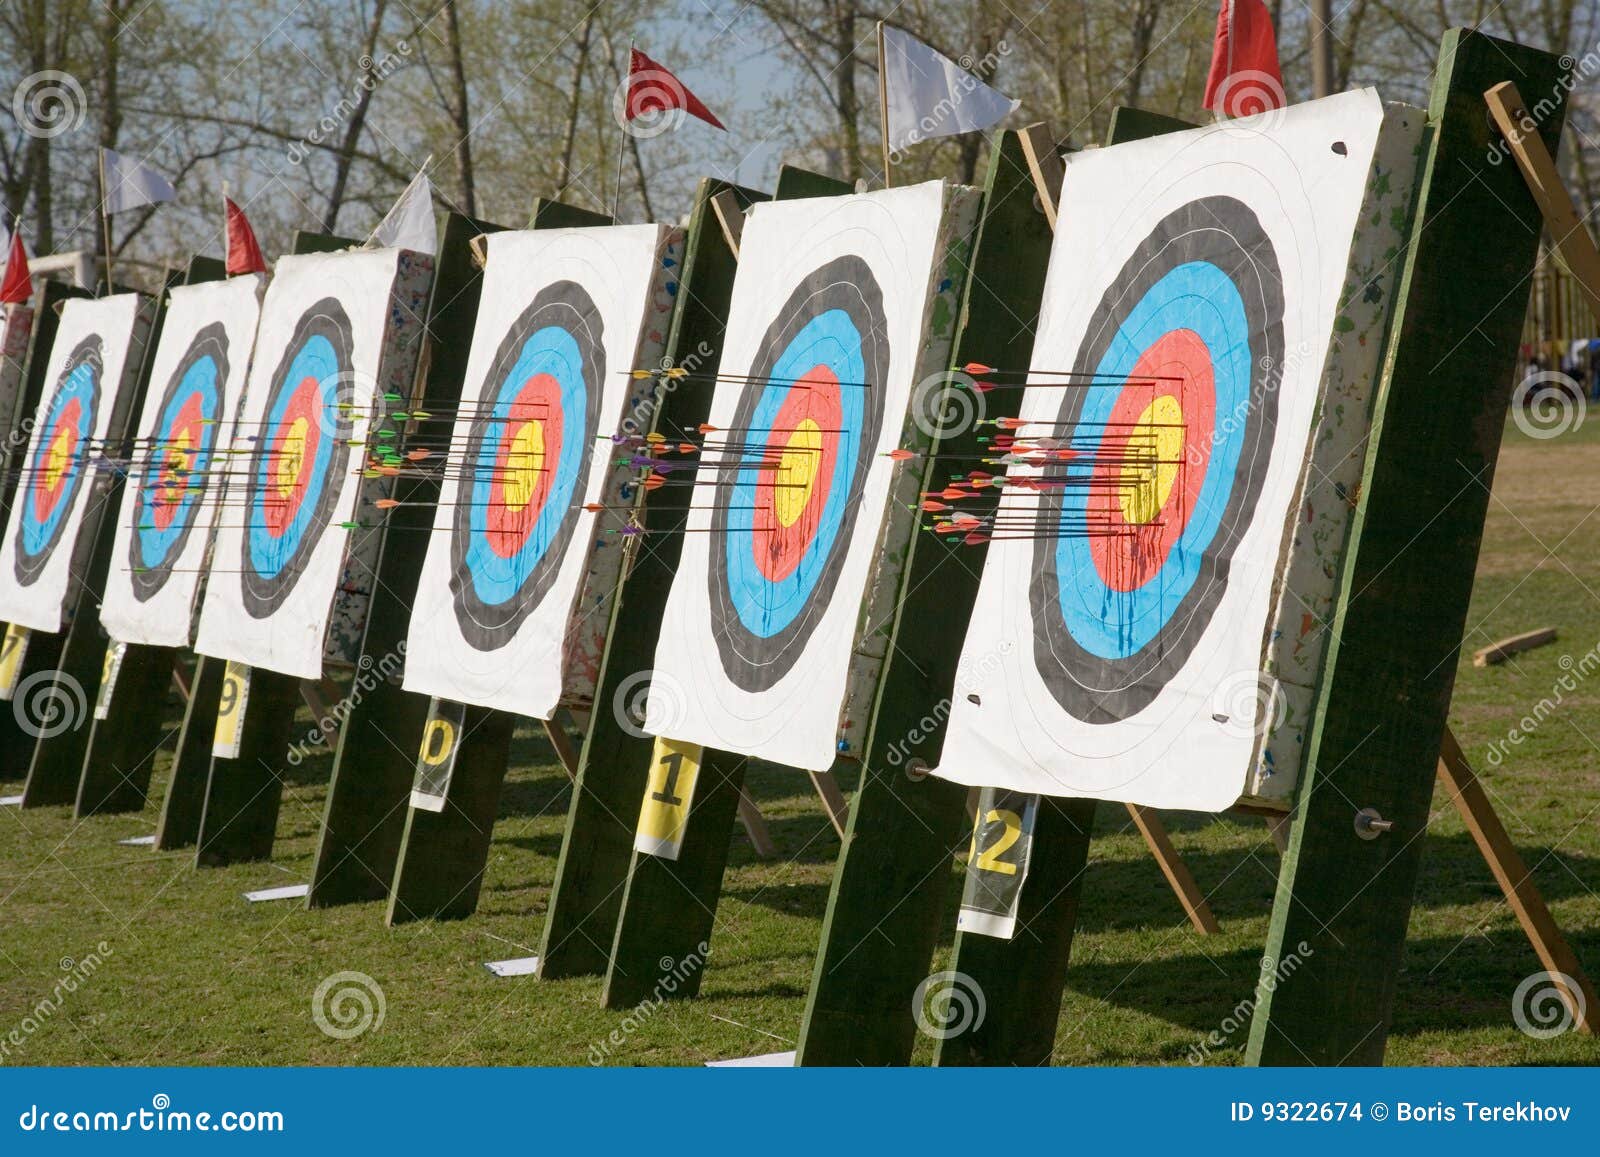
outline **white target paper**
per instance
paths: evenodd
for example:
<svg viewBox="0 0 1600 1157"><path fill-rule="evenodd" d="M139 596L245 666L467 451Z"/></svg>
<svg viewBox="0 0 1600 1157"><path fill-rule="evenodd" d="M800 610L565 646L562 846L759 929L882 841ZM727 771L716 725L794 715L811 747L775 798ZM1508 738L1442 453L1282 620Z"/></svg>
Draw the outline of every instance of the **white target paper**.
<svg viewBox="0 0 1600 1157"><path fill-rule="evenodd" d="M652 382L632 379L643 349L659 350L665 322L663 287L677 275L665 258L673 231L664 225L499 232L489 237L483 290L445 477L410 622L404 685L410 691L544 719L551 717L563 695L564 651L574 615L605 615L610 602L574 608L594 551L621 551L617 535L596 537L597 526L619 527L622 520L583 509L602 502L617 450L612 441L634 403L648 397Z"/></svg>
<svg viewBox="0 0 1600 1157"><path fill-rule="evenodd" d="M171 290L137 434L132 465L123 494L101 615L101 623L114 641L170 647L188 647L192 634L195 606L230 465L232 426L247 379L265 277L249 275L177 288Z"/></svg>
<svg viewBox="0 0 1600 1157"><path fill-rule="evenodd" d="M381 250L281 257L264 299L247 389L241 407L233 447L253 449L250 456L237 455L223 502L195 648L200 653L304 678L321 677L323 644L350 534L340 523L351 521L358 495L365 440L382 364L400 250ZM341 317L337 326L348 345L349 370L315 379L319 390L339 399L314 411L315 428L298 432L301 447L346 439L353 443L343 469L317 474L307 468L312 458L266 444L268 396L305 346L308 320L330 298ZM259 472L273 501L313 502L313 490L295 491L303 470L307 486L335 488L323 530L313 534L306 554L284 573L296 576L269 609L247 592L246 535L264 528L263 516L250 508L249 480Z"/></svg>
<svg viewBox="0 0 1600 1157"><path fill-rule="evenodd" d="M1151 502L1119 493L1120 516L1172 533L1172 546L1133 559L1108 539L1059 537L1061 523L1031 524L1045 503L1094 503L1041 490L1006 489L1007 526L991 544L963 655L938 775L962 783L1182 809L1222 810L1244 795L1265 732L1275 726L1279 692L1262 674L1274 652L1274 608L1298 596L1280 589L1293 545L1306 464L1337 422L1341 451L1358 453L1365 415L1321 411L1322 388L1349 362L1370 379L1382 346L1383 323L1341 347L1362 298L1386 303L1398 275L1391 222L1375 223L1381 191L1398 184L1402 221L1420 118L1391 118L1370 89L1268 115L1079 154L1069 161L1029 381L1054 382L1059 371L1117 366L1118 385L1029 386L1022 401L1020 439L1074 436L1069 452L1090 453L1114 435L1060 419L1069 403L1109 419L1130 417L1097 397L1151 399L1134 424L1161 417L1165 462L1176 463ZM1343 524L1315 546L1327 556L1291 572L1331 583ZM1034 479L1074 477L1082 494L1093 469L1018 463L1009 474ZM1215 386L1208 404L1187 366L1204 362ZM1189 393L1158 402L1159 376ZM1382 234L1388 252L1370 253L1374 234ZM1278 334L1258 320L1282 314ZM1190 363L1198 341L1209 353Z"/></svg>
<svg viewBox="0 0 1600 1157"><path fill-rule="evenodd" d="M63 626L63 607L71 586L79 536L87 513L106 501L109 479L100 455L117 411L126 407L121 395L136 379L146 328L140 321L147 300L132 293L92 301L73 298L65 303L51 350L39 405L32 419L26 455L13 460L19 470L14 500L0 553L0 621L53 633ZM93 375L98 396L88 440L78 437L58 402L88 383L86 375Z"/></svg>
<svg viewBox="0 0 1600 1157"><path fill-rule="evenodd" d="M681 560L670 593L650 681L645 727L652 734L764 758L801 769L826 770L835 758L857 626L885 516L895 463L883 455L899 446L922 350L928 305L936 285L948 186L936 182L861 195L758 204L745 219L723 355L708 422L719 430L708 439L770 439L774 457L795 452L782 412L755 398L782 402L784 386L818 362L854 363L856 354L839 355L840 343L858 343L882 414L875 430L850 411L864 384L841 381L842 437L859 441L864 482L843 515L825 505L810 542L820 542L830 519L841 518L837 557L793 538L798 559L785 561L769 584L730 585L735 574L749 579L763 549L750 533L735 530L758 487L709 484L717 475L704 471L693 495ZM709 455L736 470L739 451ZM713 584L730 591L720 611L713 604ZM726 494L727 519L713 516L718 493ZM821 475L805 482L807 501L825 481ZM789 314L820 328L794 332ZM819 428L809 433L826 447L833 433Z"/></svg>

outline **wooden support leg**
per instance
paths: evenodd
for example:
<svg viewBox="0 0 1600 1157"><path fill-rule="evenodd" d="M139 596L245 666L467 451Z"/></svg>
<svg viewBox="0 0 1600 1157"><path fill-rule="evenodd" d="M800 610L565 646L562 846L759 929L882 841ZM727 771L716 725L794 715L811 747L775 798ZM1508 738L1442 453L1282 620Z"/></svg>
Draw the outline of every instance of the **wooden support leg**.
<svg viewBox="0 0 1600 1157"><path fill-rule="evenodd" d="M563 769L571 780L576 778L579 754L572 744L571 738L566 728L568 716L564 710L559 710L551 720L544 721L543 727Z"/></svg>
<svg viewBox="0 0 1600 1157"><path fill-rule="evenodd" d="M116 663L114 683L102 689L105 717L93 720L77 792L76 811L77 818L103 813L136 812L144 808L156 755L168 737L164 710L171 679L173 652L170 648L130 644L123 647ZM106 675L111 673L109 658L103 665ZM116 652L108 646L108 657Z"/></svg>
<svg viewBox="0 0 1600 1157"><path fill-rule="evenodd" d="M458 749L443 810L438 812L409 808L386 918L390 926L424 918L465 918L476 910L508 762L510 744L518 716L506 712L468 706L464 713Z"/></svg>
<svg viewBox="0 0 1600 1157"><path fill-rule="evenodd" d="M750 797L747 788L741 787L739 794L738 809L738 817L757 856L762 859L768 859L776 854L776 848L773 842L764 817L754 800Z"/></svg>
<svg viewBox="0 0 1600 1157"><path fill-rule="evenodd" d="M957 932L949 970L968 977L985 1009L985 1016L966 1032L941 1040L935 1053L936 1066L1006 1065L1045 1065L1051 1061L1096 807L1095 801L1041 797L1034 833L1034 854L1021 892L1015 936L1009 940L963 932Z"/></svg>
<svg viewBox="0 0 1600 1157"><path fill-rule="evenodd" d="M1202 935L1216 934L1220 928L1202 892L1173 844L1165 827L1154 809L1128 803L1127 810L1196 931Z"/></svg>
<svg viewBox="0 0 1600 1157"><path fill-rule="evenodd" d="M1516 849L1452 732L1446 727L1438 765L1438 778L1445 786L1546 971L1553 975L1556 985L1581 1031L1593 1034L1600 1011L1600 998L1578 959L1561 932L1532 879L1531 873Z"/></svg>
<svg viewBox="0 0 1600 1157"><path fill-rule="evenodd" d="M1246 1059L1255 1064L1376 1065L1383 1060L1445 726L1509 396L1541 222L1537 207L1515 165L1495 164L1484 102L1484 91L1506 79L1547 98L1538 132L1549 148L1560 136L1564 112L1563 69L1553 55L1468 30L1453 30L1444 39L1435 79L1412 237L1405 256L1359 496L1337 595L1330 648L1313 707L1288 853L1281 865L1262 974L1274 978L1293 960L1292 978L1260 986ZM1387 829L1360 826L1370 808Z"/></svg>
<svg viewBox="0 0 1600 1157"><path fill-rule="evenodd" d="M683 840L676 862L635 851L619 916L602 998L606 1008L627 1008L662 994L684 999L698 994L704 967L694 967L668 992L663 981L685 961L703 957L711 938L729 847L728 835L742 795L746 759L725 753L706 751L702 760Z"/></svg>
<svg viewBox="0 0 1600 1157"><path fill-rule="evenodd" d="M155 849L167 851L193 846L198 838L210 769L213 736L226 663L220 659L197 656L190 684L190 692L172 763L172 769L156 831Z"/></svg>
<svg viewBox="0 0 1600 1157"><path fill-rule="evenodd" d="M299 701L299 679L263 669L251 669L240 734L238 758L212 757L197 845L196 866L218 866L270 858L283 792L283 769L293 732L295 711Z"/></svg>
<svg viewBox="0 0 1600 1157"><path fill-rule="evenodd" d="M843 840L848 820L849 804L831 771L825 772L807 772L817 794L822 801L831 823L841 840Z"/></svg>

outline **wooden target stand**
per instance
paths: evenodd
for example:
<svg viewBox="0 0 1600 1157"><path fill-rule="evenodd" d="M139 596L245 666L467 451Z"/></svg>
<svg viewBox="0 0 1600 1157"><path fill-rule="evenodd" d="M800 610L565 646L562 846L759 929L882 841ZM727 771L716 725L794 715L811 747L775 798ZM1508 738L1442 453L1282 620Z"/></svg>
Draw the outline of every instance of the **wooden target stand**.
<svg viewBox="0 0 1600 1157"><path fill-rule="evenodd" d="M1296 953L1294 979L1261 992L1247 1059L1258 1064L1371 1064L1381 1061L1438 759L1472 831L1547 966L1588 985L1444 726L1527 294L1539 216L1520 178L1488 161L1491 140L1484 90L1508 78L1536 92L1561 94L1556 59L1541 52L1457 29L1443 41L1413 228L1338 602L1333 647L1320 685L1307 762L1279 879L1264 972ZM952 964L988 996L981 1026L940 1043L937 1064L1048 1063L1077 910L1092 804L1045 800L1035 829L1033 866L1022 888L1019 936L1009 941L958 934ZM861 933L871 924L851 910L851 936L838 950L868 956L884 994L882 1019L853 1018L832 999L827 1022L818 1023L819 991L838 988L820 959L800 1061L905 1063L914 1039L910 1003L930 956L896 962ZM1560 107L1539 126L1552 143L1560 130ZM842 871L829 915L829 933L837 935ZM1485 259L1483 237L1508 239ZM1493 352L1459 340L1476 331ZM866 915L884 910L882 893Z"/></svg>
<svg viewBox="0 0 1600 1157"><path fill-rule="evenodd" d="M31 422L39 402L62 306L68 299L92 297L88 292L51 279L39 282L38 299L17 384L17 395L6 427L0 478L0 526L8 525L11 507L26 460ZM56 667L62 638L59 633L42 635L7 624L0 633L0 686L10 690L35 672ZM0 778L17 779L25 777L35 738L23 728L12 706L0 707Z"/></svg>
<svg viewBox="0 0 1600 1157"><path fill-rule="evenodd" d="M157 706L163 703L180 654L175 648L107 642L103 648L97 694L93 697L91 726L80 750L75 809L77 819L96 814L140 811L144 807L156 756L167 736L163 711ZM225 262L198 255L192 259L182 283L189 285L226 278ZM99 529L108 555L115 542L117 506ZM61 752L59 767L63 776L70 773L73 752L69 749ZM153 337L147 358L147 377L154 360L157 343ZM129 437L136 437L140 410L130 418Z"/></svg>
<svg viewBox="0 0 1600 1157"><path fill-rule="evenodd" d="M14 750L26 754L27 773L20 806L24 808L73 804L88 740L91 709L98 698L105 645L98 619L98 607L110 568L116 518L124 483L121 474L92 471L100 476L86 479L82 500L86 505L73 551L86 561L83 570L72 575L64 602L62 630L55 632L24 632L13 625L7 632L9 647L25 646L12 688L37 675L42 675L65 708L70 724L60 729L21 736ZM165 310L165 289L181 281L182 274L171 274L158 298L145 297L139 306L144 334L132 383L118 396L102 447L112 457L125 458L130 454Z"/></svg>
<svg viewBox="0 0 1600 1157"><path fill-rule="evenodd" d="M416 758L428 712L428 699L402 690L398 677L379 680L371 690L350 701L338 737L332 772L307 898L310 907L383 899L388 893L399 851ZM448 444L463 384L483 279L471 253L472 239L503 227L452 212L445 215L428 308L426 366L419 376L426 404L442 412L408 426L400 450L420 442L433 447ZM429 473L401 475L393 495L401 504L387 512L372 599L362 637L359 663L369 669L384 670L386 658L403 653L412 605L434 518L440 484Z"/></svg>
<svg viewBox="0 0 1600 1157"><path fill-rule="evenodd" d="M296 707L303 696L316 710L317 694L306 694L305 681L293 676L228 660L220 664L215 714L199 713L210 697L199 670L186 719L169 802L179 802L179 816L190 818L192 797L175 797L180 787L192 791L193 783L178 784L187 753L190 766L206 768L195 839L197 866L216 866L270 858L284 789L283 769L294 733ZM292 250L296 254L331 252L352 248L357 242L331 236L297 232ZM414 352L399 355L411 358L409 377L414 383L426 332L415 340ZM362 545L351 545L347 554L363 555L367 537L381 533L377 528L361 528ZM158 831L157 847L168 847L166 830ZM162 829L166 829L168 812L164 809ZM174 847L179 833L169 833Z"/></svg>
<svg viewBox="0 0 1600 1157"><path fill-rule="evenodd" d="M371 789L378 776L363 785L364 813L350 830L358 832L375 819L356 869L356 884L314 883L308 902L314 905L388 896L387 920L391 925L424 918L460 918L476 910L518 717L513 713L400 692L417 718L399 733L382 720L376 726L390 738L379 758L386 764L378 793ZM613 223L609 216L543 198L536 200L528 229L604 226ZM410 792L419 769L448 778L448 792L441 812L409 807ZM450 396L460 398L476 312L476 297L470 315L459 319L459 366L451 367ZM414 593L427 545L425 534L409 537L405 548L415 551L406 589ZM567 739L560 721L564 712L543 725L559 755ZM403 638L411 610L409 600L394 609L397 638ZM466 253L476 285L481 288L482 270L468 247ZM453 427L453 415L444 423L438 439L448 445ZM431 527L434 507L429 506L421 525Z"/></svg>
<svg viewBox="0 0 1600 1157"><path fill-rule="evenodd" d="M581 752L562 848L540 945L538 975L545 979L605 973L607 1006L632 1003L634 991L650 992L664 954L682 959L709 937L734 819L742 818L759 851L766 832L743 790L745 759L727 752L698 751L696 784L677 861L634 855L634 837L654 758L654 739L622 719L622 703L640 673L651 670L667 598L682 551L686 511L644 501L638 518L657 545L637 557L614 605L589 732ZM691 437L708 418L723 346L744 211L765 196L710 179L701 182L690 221L678 298L667 346L670 364L690 370L694 377L661 391L653 427L670 438ZM847 183L786 165L781 168L774 200L848 193ZM813 780L832 813L843 804L830 776ZM693 969L676 992L687 996L698 990L703 969Z"/></svg>

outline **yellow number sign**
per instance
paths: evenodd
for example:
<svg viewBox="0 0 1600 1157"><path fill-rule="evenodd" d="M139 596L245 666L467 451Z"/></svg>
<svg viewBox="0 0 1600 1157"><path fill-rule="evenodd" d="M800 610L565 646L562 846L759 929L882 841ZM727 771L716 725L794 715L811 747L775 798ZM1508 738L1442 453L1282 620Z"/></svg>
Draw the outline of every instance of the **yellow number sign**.
<svg viewBox="0 0 1600 1157"><path fill-rule="evenodd" d="M654 743L651 772L646 787L634 843L636 851L675 861L680 853L703 753L699 745L679 742L658 737Z"/></svg>
<svg viewBox="0 0 1600 1157"><path fill-rule="evenodd" d="M228 660L225 667L213 744L213 757L233 759L238 758L248 697L250 669L247 665Z"/></svg>
<svg viewBox="0 0 1600 1157"><path fill-rule="evenodd" d="M30 634L27 628L12 624L7 627L3 640L0 644L0 700L8 700L12 698L21 674Z"/></svg>

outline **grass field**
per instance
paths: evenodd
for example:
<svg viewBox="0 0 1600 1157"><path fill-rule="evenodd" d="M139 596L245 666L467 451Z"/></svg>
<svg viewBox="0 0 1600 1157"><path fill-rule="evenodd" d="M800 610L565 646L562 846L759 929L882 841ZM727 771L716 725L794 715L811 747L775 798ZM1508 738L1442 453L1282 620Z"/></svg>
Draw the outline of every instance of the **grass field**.
<svg viewBox="0 0 1600 1157"><path fill-rule="evenodd" d="M567 804L566 781L546 743L528 732L519 737L478 914L464 921L385 929L380 904L307 912L296 903L246 905L242 890L307 880L329 772L325 756L292 770L273 863L196 872L189 856L118 846L116 840L153 831L166 764L158 766L154 799L141 815L74 822L67 809L0 809L0 1064L68 1064L687 1064L788 1048L797 1032L838 842L801 776L758 770L751 784L782 851L777 860L760 862L737 833L702 998L626 1016L600 1008L598 979L549 983L492 977L481 962L532 953L539 937ZM1561 690L1556 681L1600 641L1600 417L1555 441L1532 441L1511 425L1494 496L1451 720L1559 922L1593 970L1600 971L1600 686ZM1056 1052L1058 1064L1182 1064L1254 989L1278 859L1262 823L1169 814L1175 840L1223 924L1220 936L1194 935L1121 809L1106 805L1093 849ZM1519 1032L1510 1014L1513 992L1539 965L1448 799L1437 796L1387 1058L1394 1064L1600 1063L1600 1044L1572 1033L1541 1041ZM383 990L383 1022L355 1039L331 1039L312 1020L312 996L322 979L346 969L370 975ZM1469 651L1496 638L1553 624L1561 638L1500 668L1473 669ZM70 969L94 952L102 961L46 1018L36 1012ZM1490 767L1488 752L1543 700L1551 701L1530 736ZM1205 1063L1237 1064L1247 1029L1240 1028ZM623 1043L594 1052L615 1031Z"/></svg>

